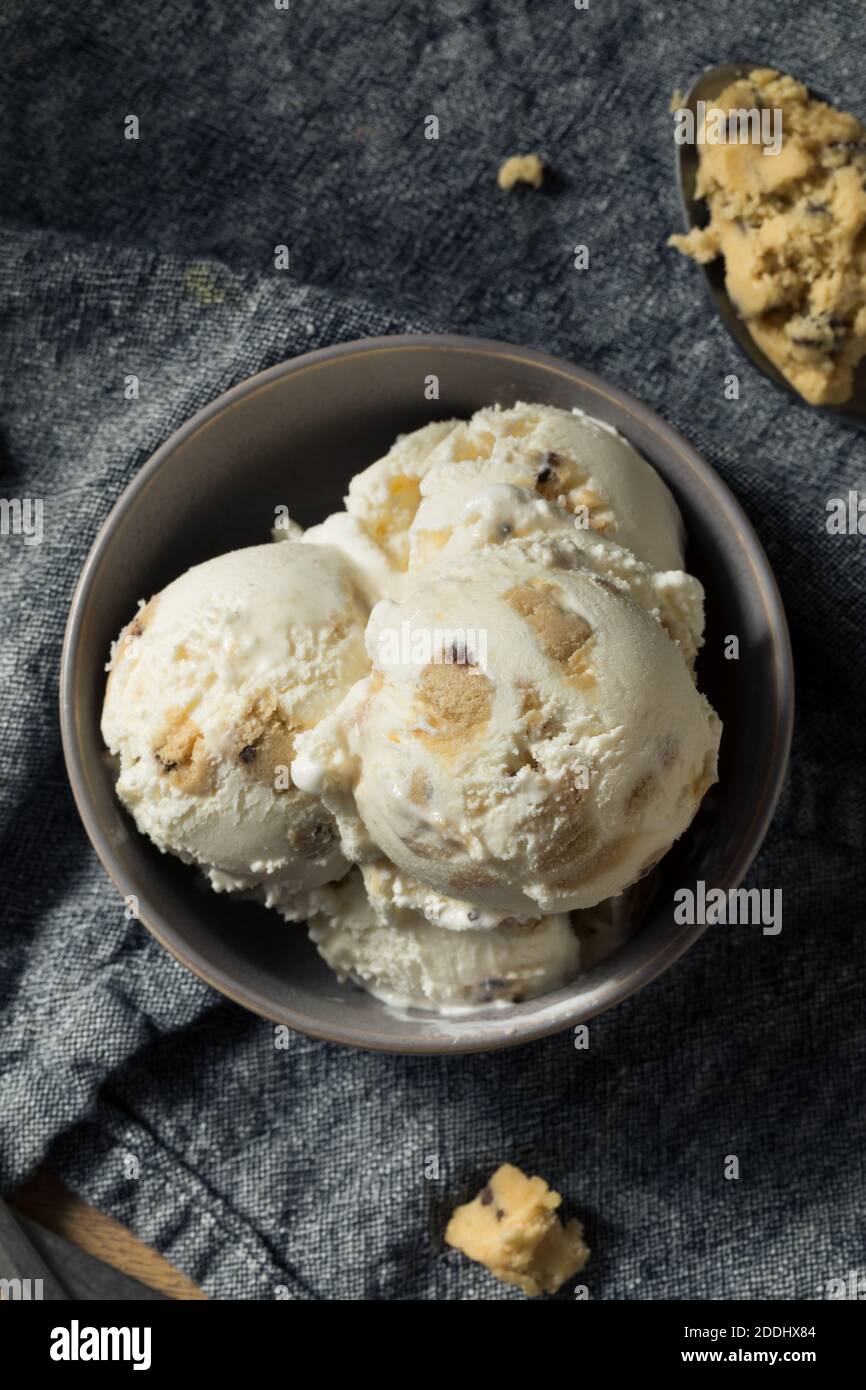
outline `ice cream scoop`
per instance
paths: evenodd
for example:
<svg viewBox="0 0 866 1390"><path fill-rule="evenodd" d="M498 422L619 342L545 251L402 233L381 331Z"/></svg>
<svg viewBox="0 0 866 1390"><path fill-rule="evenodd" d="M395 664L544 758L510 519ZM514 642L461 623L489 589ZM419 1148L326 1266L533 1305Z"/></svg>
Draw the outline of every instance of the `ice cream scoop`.
<svg viewBox="0 0 866 1390"><path fill-rule="evenodd" d="M638 558L662 571L683 568L683 526L676 503L658 474L614 428L578 412L520 402L511 409L488 408L475 413L469 421L456 424L431 450L418 485L420 497L409 527L409 568L415 572L431 562L448 539L455 518L478 493L496 483L515 484L559 505L574 516L578 524L631 550Z"/></svg>
<svg viewBox="0 0 866 1390"><path fill-rule="evenodd" d="M450 932L407 909L402 909L391 925L383 925L376 917L357 869L341 883L315 893L319 909L310 917L310 935L322 956L341 979L350 979L392 1006L433 1009L445 1014L484 1006L513 1004L559 987L574 977L580 965L580 942L566 915L557 914L532 923L507 922L491 929Z"/></svg>
<svg viewBox="0 0 866 1390"><path fill-rule="evenodd" d="M519 916L542 915L591 906L621 891L651 868L689 824L705 791L715 779L720 722L695 686L682 653L652 614L585 560L578 546L552 539L514 540L506 546L489 545L427 568L408 584L401 602L384 600L373 610L366 636L374 671L318 727L298 736L292 773L298 787L321 797L336 818L349 856L362 862L384 857L438 894Z"/></svg>
<svg viewBox="0 0 866 1390"><path fill-rule="evenodd" d="M118 762L117 792L139 827L161 849L202 867L215 889L252 892L291 915L303 916L303 892L346 871L333 819L318 800L295 787L288 774L298 733L315 725L370 668L362 640L369 607L351 563L334 549L289 541L232 552L192 568L144 605L113 646L102 720L103 738Z"/></svg>
<svg viewBox="0 0 866 1390"><path fill-rule="evenodd" d="M407 570L415 572L437 559L469 504L495 486L515 486L552 505L568 524L593 536L609 539L661 572L680 572L683 565L683 526L675 501L655 470L611 427L580 412L520 403L507 411L495 406L476 412L469 421L444 420L399 437L388 453L351 479L344 512L334 514L305 534L304 541L336 546L357 566L370 601L380 596L399 597ZM286 527L274 532L277 539L294 534Z"/></svg>
<svg viewBox="0 0 866 1390"><path fill-rule="evenodd" d="M424 883L405 874L384 858L360 865L367 900L378 925L395 928L416 917L421 917L444 932L439 942L442 950L451 950L448 935L454 932L480 932L511 924L530 925L539 921L535 914L518 915L437 894ZM591 968L623 943L642 914L650 891L648 879L592 908L570 913L571 925L580 942L580 970ZM330 885L320 892L331 894Z"/></svg>

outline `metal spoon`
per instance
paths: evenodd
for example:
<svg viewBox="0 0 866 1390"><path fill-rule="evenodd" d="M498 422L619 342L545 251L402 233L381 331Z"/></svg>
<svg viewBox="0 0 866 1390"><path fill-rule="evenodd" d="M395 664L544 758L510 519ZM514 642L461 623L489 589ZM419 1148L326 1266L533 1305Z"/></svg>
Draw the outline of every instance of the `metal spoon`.
<svg viewBox="0 0 866 1390"><path fill-rule="evenodd" d="M807 409L834 417L844 424L866 431L866 359L855 372L853 396L841 406L809 406L754 341L745 322L739 315L726 290L724 259L718 258L698 268L703 271L708 292L718 314L733 340L758 370ZM687 229L706 226L709 220L709 210L704 200L694 197L699 161L698 145L677 145L677 180ZM729 84L767 63L735 62L706 69L696 80L685 97L684 105L692 111L697 121L697 100L713 102ZM812 95L821 101L827 99L812 90Z"/></svg>

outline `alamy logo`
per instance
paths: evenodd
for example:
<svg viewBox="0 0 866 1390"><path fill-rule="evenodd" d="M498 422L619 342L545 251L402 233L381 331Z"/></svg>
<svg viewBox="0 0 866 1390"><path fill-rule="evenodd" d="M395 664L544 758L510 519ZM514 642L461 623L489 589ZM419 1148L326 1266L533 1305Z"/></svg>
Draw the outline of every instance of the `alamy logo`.
<svg viewBox="0 0 866 1390"><path fill-rule="evenodd" d="M674 921L679 924L699 924L710 925L720 922L732 925L762 925L764 935L778 935L782 928L782 889L738 889L724 890L713 888L708 889L704 880L698 880L694 890L683 888L674 891Z"/></svg>
<svg viewBox="0 0 866 1390"><path fill-rule="evenodd" d="M151 1343L152 1329L148 1327L107 1327L81 1326L78 1320L72 1320L69 1327L56 1326L51 1333L50 1358L57 1361L132 1361L134 1371L150 1369L151 1364Z"/></svg>
<svg viewBox="0 0 866 1390"><path fill-rule="evenodd" d="M849 490L846 497L832 497L825 504L827 515L825 526L827 533L833 535L839 534L866 535L866 497L854 490Z"/></svg>
<svg viewBox="0 0 866 1390"><path fill-rule="evenodd" d="M414 627L405 619L398 628L382 627L378 637L378 661L383 668L402 666L425 667L429 665L451 664L475 668L483 673L487 671L488 639L487 629L455 629Z"/></svg>
<svg viewBox="0 0 866 1390"><path fill-rule="evenodd" d="M6 536L11 534L23 536L25 545L41 544L43 537L43 499L19 498L0 498L0 534Z"/></svg>
<svg viewBox="0 0 866 1390"><path fill-rule="evenodd" d="M849 1270L845 1278L839 1277L827 1279L823 1292L827 1300L843 1300L862 1301L866 1300L866 1276L857 1270Z"/></svg>
<svg viewBox="0 0 866 1390"><path fill-rule="evenodd" d="M781 108L740 108L727 110L709 105L705 100L697 100L695 113L688 107L679 107L674 111L675 125L674 136L676 144L703 145L748 144L761 145L763 156L777 156L782 148L783 113Z"/></svg>
<svg viewBox="0 0 866 1390"><path fill-rule="evenodd" d="M9 1301L38 1301L44 1298L42 1279L21 1278L0 1278L0 1300Z"/></svg>

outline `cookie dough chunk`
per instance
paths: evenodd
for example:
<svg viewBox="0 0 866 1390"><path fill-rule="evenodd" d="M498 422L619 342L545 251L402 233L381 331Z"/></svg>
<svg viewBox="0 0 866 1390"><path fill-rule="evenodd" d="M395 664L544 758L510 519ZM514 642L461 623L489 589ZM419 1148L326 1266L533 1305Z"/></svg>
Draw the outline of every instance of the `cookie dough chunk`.
<svg viewBox="0 0 866 1390"><path fill-rule="evenodd" d="M544 174L544 166L540 157L536 154L510 156L501 166L498 172L497 181L500 188L508 191L518 183L525 183L537 188L541 187Z"/></svg>
<svg viewBox="0 0 866 1390"><path fill-rule="evenodd" d="M562 1199L540 1176L527 1177L517 1166L503 1164L473 1201L456 1209L446 1230L445 1239L448 1244L485 1266L501 1281L519 1287L531 1298L543 1293L554 1293L584 1267L590 1252L583 1239L583 1226L574 1218L562 1227L556 1213Z"/></svg>
<svg viewBox="0 0 866 1390"><path fill-rule="evenodd" d="M782 111L782 144L779 154L766 154L760 143L734 143L738 132L735 126L730 143L701 145L696 193L707 200L711 218L708 227L670 238L668 243L702 264L724 256L727 290L756 343L806 401L812 404L839 404L852 396L854 371L866 351L866 130L857 118L811 98L804 85L771 69L758 69L726 88L706 115L719 108L731 114L745 110Z"/></svg>

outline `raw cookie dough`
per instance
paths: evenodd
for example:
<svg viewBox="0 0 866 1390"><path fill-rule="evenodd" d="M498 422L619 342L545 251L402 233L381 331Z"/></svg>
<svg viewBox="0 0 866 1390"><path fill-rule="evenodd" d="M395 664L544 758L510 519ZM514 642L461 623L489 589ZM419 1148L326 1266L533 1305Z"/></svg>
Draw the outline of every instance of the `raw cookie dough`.
<svg viewBox="0 0 866 1390"><path fill-rule="evenodd" d="M782 148L778 155L764 155L761 144L702 144L696 194L707 199L712 220L706 228L670 238L668 243L702 264L724 255L727 290L755 341L799 393L811 404L839 404L852 394L854 369L866 353L866 194L866 130L857 118L811 98L804 85L771 69L758 69L726 88L712 107L730 111L762 107L782 111Z"/></svg>
<svg viewBox="0 0 866 1390"><path fill-rule="evenodd" d="M562 1227L556 1213L562 1199L540 1176L527 1177L517 1166L503 1164L473 1201L456 1209L446 1230L445 1242L486 1267L501 1281L519 1287L531 1298L543 1293L553 1293L583 1268L591 1253L584 1242L582 1224L574 1218Z"/></svg>
<svg viewBox="0 0 866 1390"><path fill-rule="evenodd" d="M540 157L536 154L510 156L501 166L498 172L497 179L499 187L505 190L509 190L517 183L527 183L538 189L542 185L544 173L544 164Z"/></svg>

